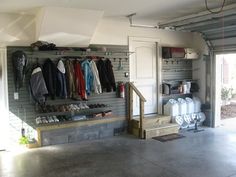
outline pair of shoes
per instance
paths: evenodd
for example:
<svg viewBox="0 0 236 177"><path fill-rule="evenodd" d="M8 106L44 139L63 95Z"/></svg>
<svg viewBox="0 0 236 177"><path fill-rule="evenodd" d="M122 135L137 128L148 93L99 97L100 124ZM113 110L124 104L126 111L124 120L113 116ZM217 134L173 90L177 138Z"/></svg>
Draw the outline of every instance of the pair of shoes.
<svg viewBox="0 0 236 177"><path fill-rule="evenodd" d="M103 112L102 115L103 117L107 116L111 116L112 115L112 111L110 110Z"/></svg>
<svg viewBox="0 0 236 177"><path fill-rule="evenodd" d="M78 107L81 109L89 109L89 108L86 103L79 103Z"/></svg>
<svg viewBox="0 0 236 177"><path fill-rule="evenodd" d="M106 107L108 105L102 104L91 104L90 103L89 108L99 108Z"/></svg>
<svg viewBox="0 0 236 177"><path fill-rule="evenodd" d="M95 113L97 114L93 114L93 118L96 118L103 117L102 113Z"/></svg>

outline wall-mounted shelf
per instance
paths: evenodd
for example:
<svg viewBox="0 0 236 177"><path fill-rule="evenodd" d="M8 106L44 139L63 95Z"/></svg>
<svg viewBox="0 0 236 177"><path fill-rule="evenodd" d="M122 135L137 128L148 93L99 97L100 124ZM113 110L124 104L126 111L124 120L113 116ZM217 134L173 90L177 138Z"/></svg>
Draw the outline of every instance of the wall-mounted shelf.
<svg viewBox="0 0 236 177"><path fill-rule="evenodd" d="M194 59L180 58L162 58L163 61L183 61L181 60L186 61L198 60L199 58Z"/></svg>
<svg viewBox="0 0 236 177"><path fill-rule="evenodd" d="M190 96L194 93L179 93L177 94L162 94L162 97L171 97L182 96L186 96L190 95Z"/></svg>
<svg viewBox="0 0 236 177"><path fill-rule="evenodd" d="M166 83L180 82L196 82L199 80L195 79L172 79L174 80L168 79L169 80L164 80L161 82Z"/></svg>
<svg viewBox="0 0 236 177"><path fill-rule="evenodd" d="M176 69L173 68L169 69L162 69L163 72L180 72L193 71L193 69L188 69L190 68L186 69Z"/></svg>
<svg viewBox="0 0 236 177"><path fill-rule="evenodd" d="M61 50L53 50L51 51L32 51L32 55L35 56L42 56L49 57L53 56L62 57L70 57L87 56L99 56L103 57L108 56L106 57L117 56L128 56L134 53L135 52L123 51L79 51Z"/></svg>

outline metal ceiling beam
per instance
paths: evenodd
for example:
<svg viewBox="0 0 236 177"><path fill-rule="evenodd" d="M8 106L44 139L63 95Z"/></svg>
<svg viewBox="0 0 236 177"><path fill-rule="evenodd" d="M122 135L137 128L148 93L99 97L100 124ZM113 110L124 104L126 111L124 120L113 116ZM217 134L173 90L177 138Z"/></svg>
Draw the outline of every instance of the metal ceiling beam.
<svg viewBox="0 0 236 177"><path fill-rule="evenodd" d="M180 31L184 31L197 32L202 32L206 30L213 29L221 29L227 26L236 25L236 21L232 22L232 21L228 22L220 23L213 24L209 24L211 25L206 24L202 26L195 27L181 28L183 29L177 28L176 30Z"/></svg>
<svg viewBox="0 0 236 177"><path fill-rule="evenodd" d="M178 30L188 30L196 28L200 28L205 26L208 25L206 26L221 24L224 22L225 24L228 23L228 24L231 23L235 23L236 21L236 15L232 15L224 18L222 18L218 19L220 18L213 19L209 21L210 20L205 21L201 21L193 23L190 23L186 25L179 26L178 28L178 26L174 27Z"/></svg>
<svg viewBox="0 0 236 177"><path fill-rule="evenodd" d="M225 17L233 14L236 14L236 3L228 6L225 6L222 13L219 14L212 14L208 11L201 12L196 14L186 16L178 18L165 22L161 22L158 24L159 28L172 27L176 26L185 25L192 23L194 23L200 21L208 21L212 19L213 18L221 18L223 14ZM216 8L215 10L217 10Z"/></svg>
<svg viewBox="0 0 236 177"><path fill-rule="evenodd" d="M209 34L222 33L222 31L227 32L232 30L236 30L236 25L231 25L227 26L223 26L222 28L213 28L205 30L200 31L203 32L205 34Z"/></svg>

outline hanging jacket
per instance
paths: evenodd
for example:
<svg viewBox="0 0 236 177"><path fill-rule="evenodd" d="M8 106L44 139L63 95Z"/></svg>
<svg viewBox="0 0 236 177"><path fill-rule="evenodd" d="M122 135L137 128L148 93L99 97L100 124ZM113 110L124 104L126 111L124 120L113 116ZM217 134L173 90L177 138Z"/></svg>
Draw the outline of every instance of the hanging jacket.
<svg viewBox="0 0 236 177"><path fill-rule="evenodd" d="M87 95L90 95L92 89L93 79L93 74L91 70L89 61L87 59L85 60L81 63L81 66L84 74L85 86L86 91Z"/></svg>
<svg viewBox="0 0 236 177"><path fill-rule="evenodd" d="M59 60L57 66L57 80L56 95L61 98L67 98L67 90L66 83L65 68L64 64L62 60Z"/></svg>
<svg viewBox="0 0 236 177"><path fill-rule="evenodd" d="M69 59L67 59L65 63L66 75L67 90L67 94L68 98L74 98L75 94L75 78L73 61Z"/></svg>
<svg viewBox="0 0 236 177"><path fill-rule="evenodd" d="M96 64L97 65L97 69L99 74L100 83L101 83L103 93L105 90L106 92L109 85L109 81L107 75L107 69L103 60L101 59L99 59Z"/></svg>
<svg viewBox="0 0 236 177"><path fill-rule="evenodd" d="M27 61L27 57L25 53L22 51L15 51L12 55L13 72L14 76L15 91L18 92L18 91L23 85L24 78L26 70Z"/></svg>
<svg viewBox="0 0 236 177"><path fill-rule="evenodd" d="M49 93L48 92L46 85L41 68L40 67L36 67L32 72L30 79L30 87L33 99L38 103L41 105L45 103L45 95Z"/></svg>
<svg viewBox="0 0 236 177"><path fill-rule="evenodd" d="M92 71L93 75L93 80L92 89L95 93L99 94L102 93L101 83L100 82L99 75L96 64L92 59L90 62L91 73Z"/></svg>
<svg viewBox="0 0 236 177"><path fill-rule="evenodd" d="M82 100L86 100L87 98L87 96L85 86L85 82L84 77L81 66L79 61L75 61L74 65L75 77L75 85L77 94L81 97Z"/></svg>
<svg viewBox="0 0 236 177"><path fill-rule="evenodd" d="M115 79L113 71L113 66L110 60L108 58L107 60L106 58L105 63L107 74L107 76L109 83L107 87L107 92L116 91L116 86Z"/></svg>
<svg viewBox="0 0 236 177"><path fill-rule="evenodd" d="M44 62L43 67L43 74L45 81L48 91L48 96L52 97L51 98L51 99L55 99L56 93L56 88L57 84L56 86L57 76L57 69L55 65L52 61L53 60L48 59Z"/></svg>

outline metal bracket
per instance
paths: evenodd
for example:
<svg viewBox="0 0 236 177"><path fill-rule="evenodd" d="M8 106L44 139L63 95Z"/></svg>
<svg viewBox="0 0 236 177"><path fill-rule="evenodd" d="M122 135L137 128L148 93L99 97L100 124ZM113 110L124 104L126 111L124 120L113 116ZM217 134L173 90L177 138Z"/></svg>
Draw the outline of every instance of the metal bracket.
<svg viewBox="0 0 236 177"><path fill-rule="evenodd" d="M129 20L130 24L130 27L136 27L151 28L156 28L156 29L160 27L156 26L148 25L137 24L133 24L133 16L138 15L135 13L131 13L133 14L130 14L126 16Z"/></svg>

